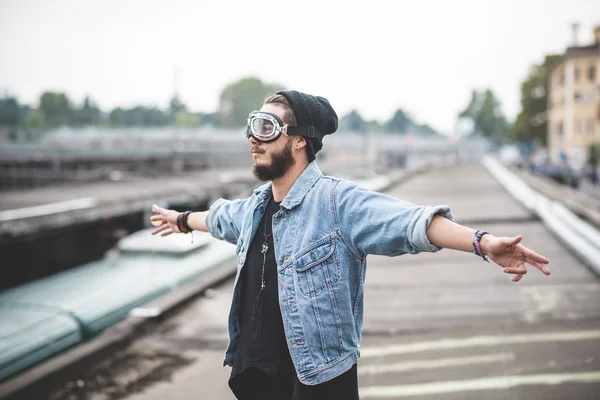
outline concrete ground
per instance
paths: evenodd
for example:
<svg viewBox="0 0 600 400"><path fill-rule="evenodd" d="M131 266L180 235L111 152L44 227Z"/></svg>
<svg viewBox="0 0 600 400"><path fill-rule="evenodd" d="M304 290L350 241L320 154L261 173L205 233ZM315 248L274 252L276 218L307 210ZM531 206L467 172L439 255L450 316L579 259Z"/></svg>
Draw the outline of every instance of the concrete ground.
<svg viewBox="0 0 600 400"><path fill-rule="evenodd" d="M570 253L490 176L482 166L457 166L430 171L390 190L388 194L419 204L449 204L457 221L475 228L482 228L501 236L523 235L525 245L550 258L552 275L547 277L532 268L522 281L516 284L494 264L488 264L470 254L444 250L437 253L395 257L370 257L368 265L365 305L365 320L359 366L360 399L512 399L600 399L600 279ZM174 317L166 321L155 331L137 340L128 348L81 373L77 379L59 384L49 399L116 399L141 400L234 399L227 386L229 368L220 367L227 342L226 323L233 281L229 280L192 302Z"/></svg>

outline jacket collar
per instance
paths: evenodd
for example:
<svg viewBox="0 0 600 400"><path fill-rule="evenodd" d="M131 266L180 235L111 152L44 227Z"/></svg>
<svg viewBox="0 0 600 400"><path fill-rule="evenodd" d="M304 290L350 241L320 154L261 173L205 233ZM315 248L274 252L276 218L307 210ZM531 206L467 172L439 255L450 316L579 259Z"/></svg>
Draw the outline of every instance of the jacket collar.
<svg viewBox="0 0 600 400"><path fill-rule="evenodd" d="M316 161L312 161L305 169L297 179L284 199L281 204L282 207L290 210L300 204L306 194L319 178L320 179L323 175L316 163ZM264 200L271 196L272 188L272 183L269 182L254 190L254 194L260 197Z"/></svg>

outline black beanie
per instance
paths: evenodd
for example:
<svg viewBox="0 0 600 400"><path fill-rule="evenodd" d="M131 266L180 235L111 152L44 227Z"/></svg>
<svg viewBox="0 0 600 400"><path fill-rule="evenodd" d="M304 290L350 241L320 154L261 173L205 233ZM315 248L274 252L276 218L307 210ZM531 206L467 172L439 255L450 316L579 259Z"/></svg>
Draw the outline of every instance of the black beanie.
<svg viewBox="0 0 600 400"><path fill-rule="evenodd" d="M298 126L313 126L319 130L325 135L334 133L337 129L338 125L338 116L327 99L319 96L315 96L293 90L284 90L276 93L282 95L288 100L295 115ZM315 154L322 149L323 145L321 140L312 138L308 142Z"/></svg>

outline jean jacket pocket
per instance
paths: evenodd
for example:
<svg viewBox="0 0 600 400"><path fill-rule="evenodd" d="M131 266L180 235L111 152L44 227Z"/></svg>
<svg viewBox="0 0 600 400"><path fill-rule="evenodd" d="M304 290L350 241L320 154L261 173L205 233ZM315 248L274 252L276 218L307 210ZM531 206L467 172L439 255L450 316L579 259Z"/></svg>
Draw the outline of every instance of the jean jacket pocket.
<svg viewBox="0 0 600 400"><path fill-rule="evenodd" d="M295 266L299 290L305 296L316 294L334 286L340 278L340 267L335 254L335 238L309 250L296 259Z"/></svg>

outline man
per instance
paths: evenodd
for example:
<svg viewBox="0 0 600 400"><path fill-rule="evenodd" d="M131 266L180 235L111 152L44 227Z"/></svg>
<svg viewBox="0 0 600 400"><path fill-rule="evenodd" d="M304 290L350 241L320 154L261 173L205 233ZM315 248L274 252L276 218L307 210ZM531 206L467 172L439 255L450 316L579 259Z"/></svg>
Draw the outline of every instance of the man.
<svg viewBox="0 0 600 400"><path fill-rule="evenodd" d="M518 282L526 272L525 264L531 264L548 276L547 259L519 244L521 237L501 238L454 223L448 206L417 206L379 193L366 190L348 181L322 175L315 162L315 155L322 147L323 137L337 130L337 114L325 98L290 90L269 96L260 110L250 113L246 134L254 162L253 172L261 181L271 181L258 189L247 199L230 201L221 199L215 202L207 212L182 213L153 206L152 224L159 226L152 233L164 235L199 230L236 245L238 265L229 320L229 344L223 364L233 366L229 386L238 399L358 399L357 366L363 319L363 297L367 254L376 254L392 256L446 248L470 252L497 263Z"/></svg>

